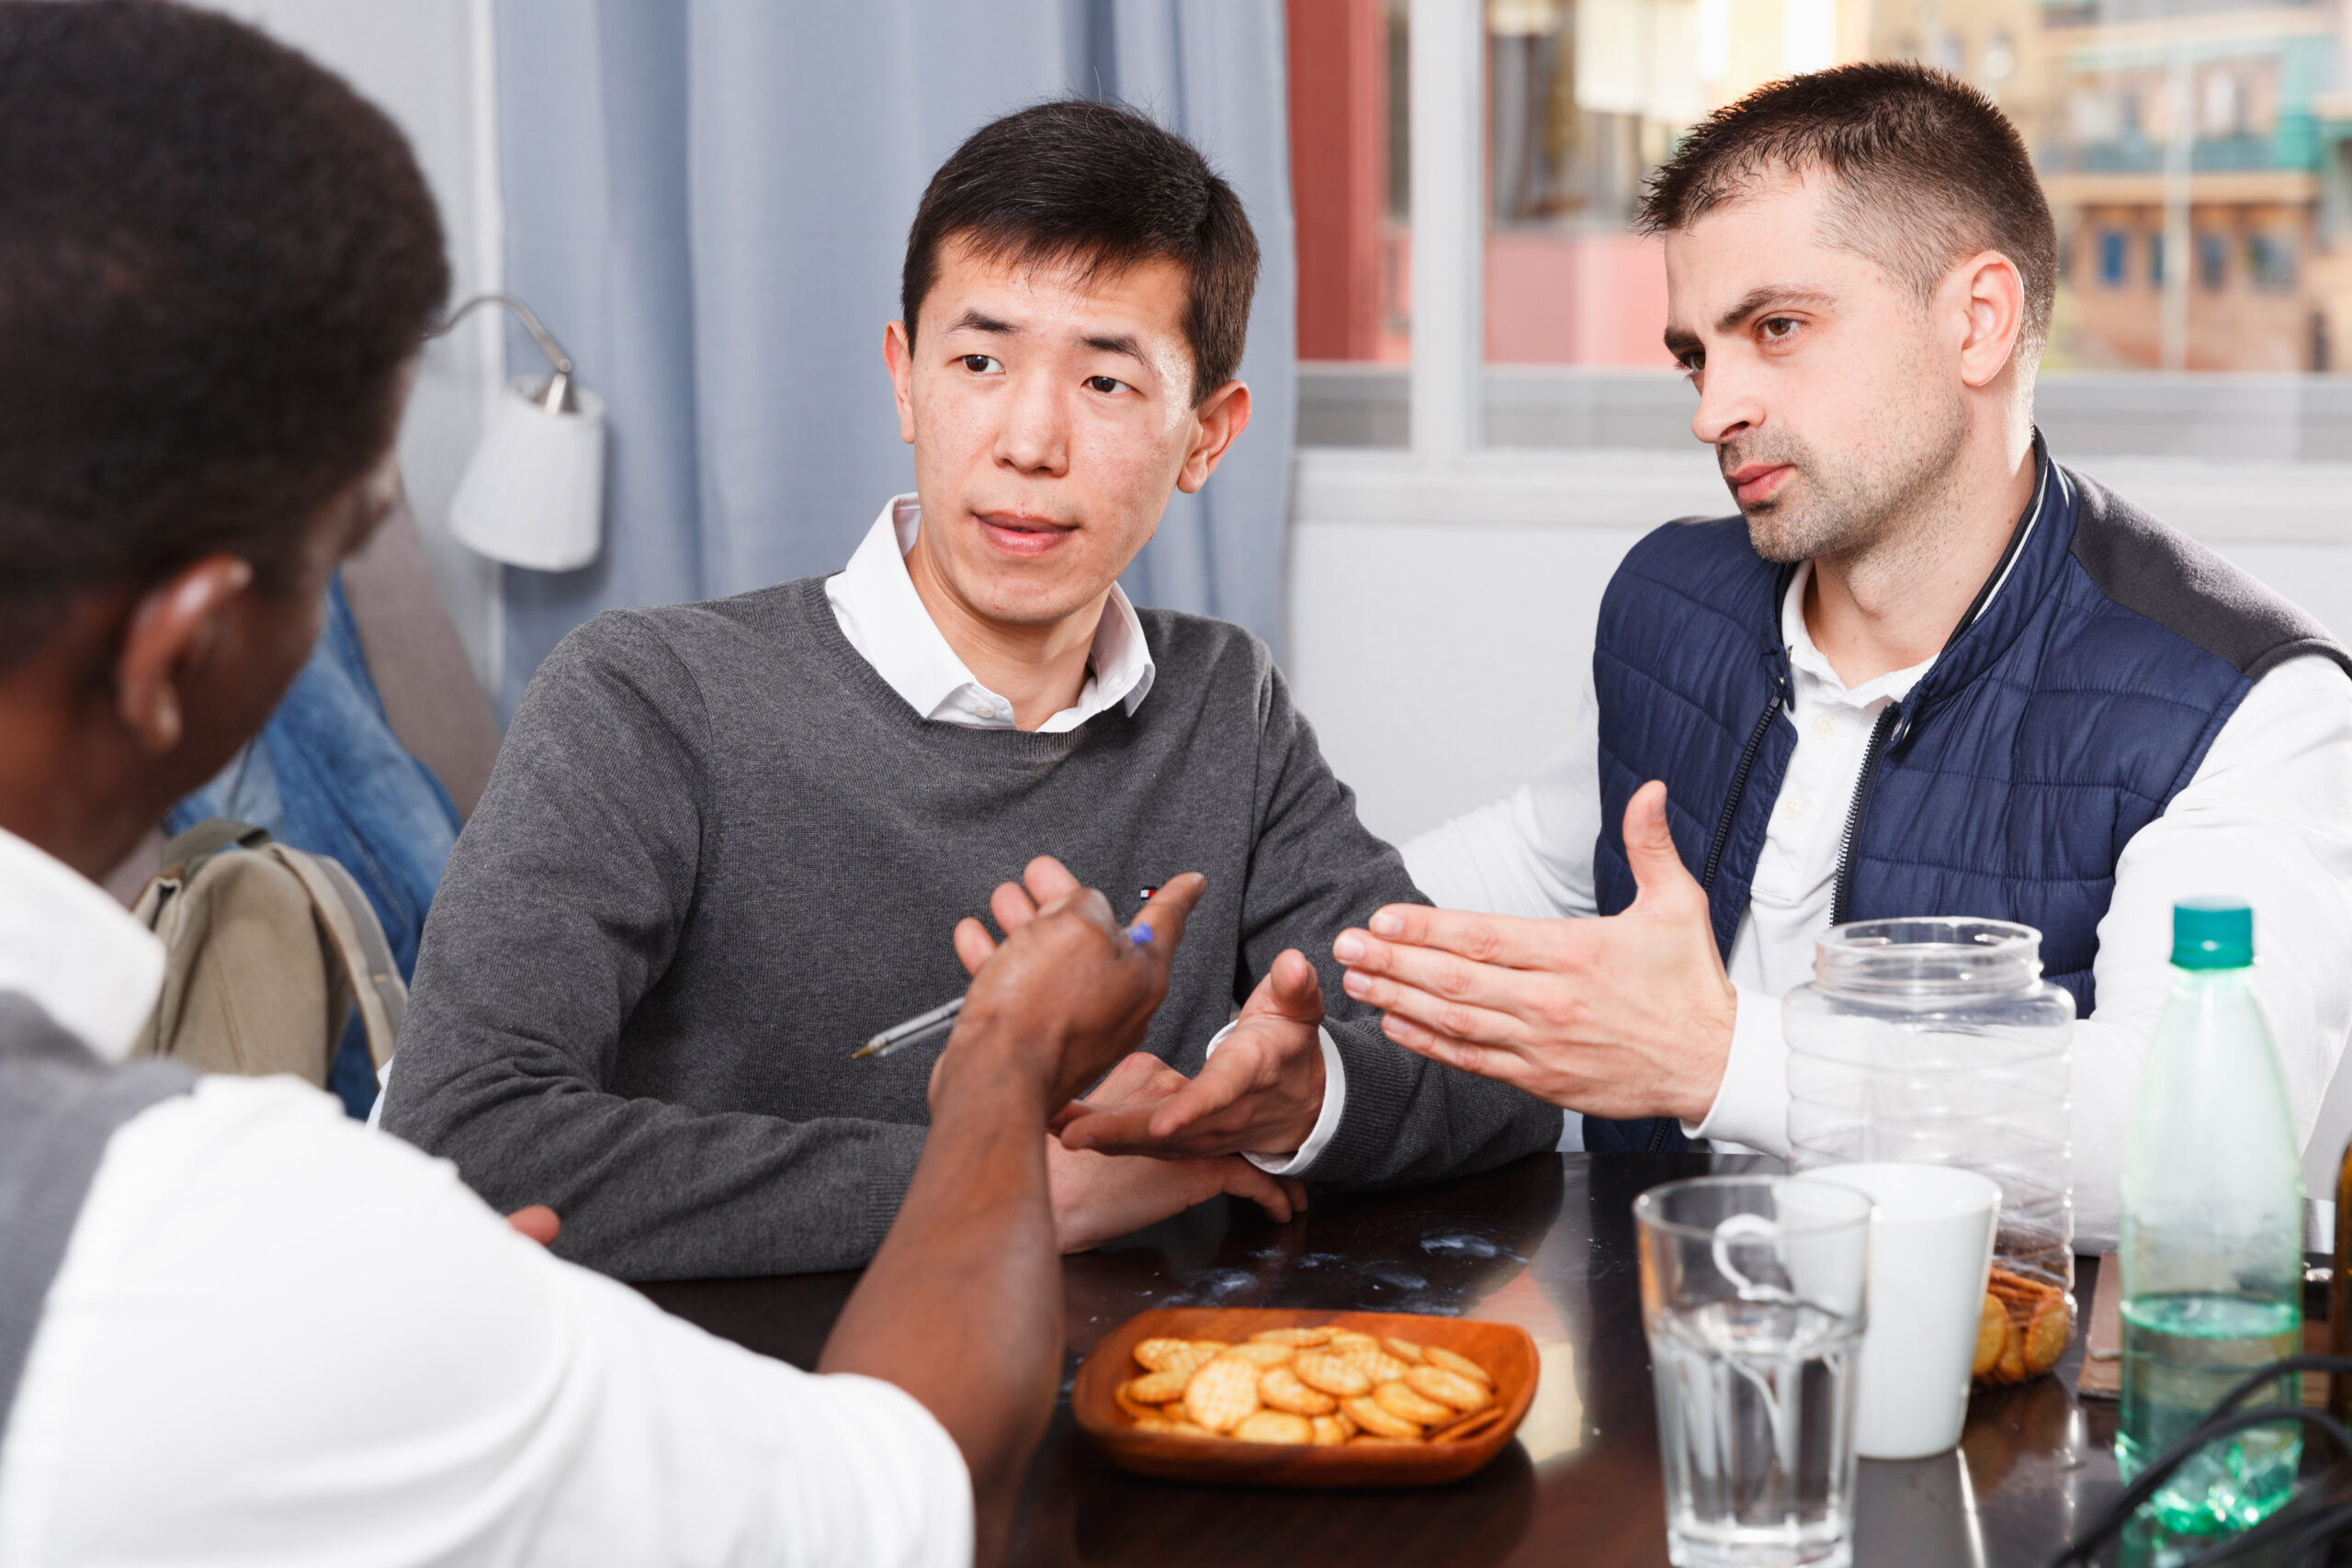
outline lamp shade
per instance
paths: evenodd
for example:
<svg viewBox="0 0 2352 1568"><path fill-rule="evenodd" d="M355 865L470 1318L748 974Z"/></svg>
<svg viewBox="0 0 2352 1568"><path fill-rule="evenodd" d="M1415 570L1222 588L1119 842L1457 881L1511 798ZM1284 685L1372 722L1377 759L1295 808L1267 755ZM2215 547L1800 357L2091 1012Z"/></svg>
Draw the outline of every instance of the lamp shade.
<svg viewBox="0 0 2352 1568"><path fill-rule="evenodd" d="M600 399L574 384L571 396L577 408L551 412L537 400L543 382L517 378L505 387L450 505L451 532L466 546L500 562L546 571L571 570L594 560L600 547L604 483L605 410Z"/></svg>

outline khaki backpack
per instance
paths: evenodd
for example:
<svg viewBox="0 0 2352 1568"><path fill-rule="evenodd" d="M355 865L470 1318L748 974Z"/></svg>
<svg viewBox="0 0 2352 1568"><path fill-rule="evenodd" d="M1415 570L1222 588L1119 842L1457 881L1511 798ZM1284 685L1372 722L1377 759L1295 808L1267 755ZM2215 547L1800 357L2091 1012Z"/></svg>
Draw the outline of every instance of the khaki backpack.
<svg viewBox="0 0 2352 1568"><path fill-rule="evenodd" d="M392 1052L407 994L379 923L365 895L340 863L274 842L264 829L218 818L200 822L169 841L163 870L144 889L132 912L158 934L167 951L167 966L156 1009L132 1055L172 1058L199 1071L246 1076L289 1073L322 1088L355 1006L362 1021L373 1063L379 1070Z"/></svg>

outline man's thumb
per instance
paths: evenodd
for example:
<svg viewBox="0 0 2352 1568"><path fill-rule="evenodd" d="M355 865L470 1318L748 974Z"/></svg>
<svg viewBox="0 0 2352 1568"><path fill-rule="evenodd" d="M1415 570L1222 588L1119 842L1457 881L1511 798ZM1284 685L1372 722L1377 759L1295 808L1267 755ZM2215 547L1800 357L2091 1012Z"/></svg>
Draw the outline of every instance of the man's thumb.
<svg viewBox="0 0 2352 1568"><path fill-rule="evenodd" d="M1252 1000L1265 1004L1263 1010L1299 1022L1320 1021L1325 1012L1319 977L1312 964L1295 948L1280 954Z"/></svg>
<svg viewBox="0 0 2352 1568"><path fill-rule="evenodd" d="M1653 780L1638 790L1628 804L1623 825L1623 840L1627 859L1642 901L1655 902L1660 895L1699 892L1696 883L1678 853L1668 825L1666 812L1668 791L1663 782Z"/></svg>

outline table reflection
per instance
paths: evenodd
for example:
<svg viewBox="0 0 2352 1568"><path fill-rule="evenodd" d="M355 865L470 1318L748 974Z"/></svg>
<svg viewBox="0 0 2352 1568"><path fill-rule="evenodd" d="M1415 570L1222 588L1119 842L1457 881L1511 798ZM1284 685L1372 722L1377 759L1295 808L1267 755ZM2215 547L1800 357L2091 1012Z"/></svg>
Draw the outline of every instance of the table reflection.
<svg viewBox="0 0 2352 1568"><path fill-rule="evenodd" d="M1747 1156L1573 1156L1535 1157L1477 1178L1395 1195L1323 1196L1305 1216L1278 1227L1254 1210L1216 1203L1068 1262L1069 1376L1087 1351L1131 1314L1154 1305L1266 1305L1469 1314L1519 1324L1537 1340L1544 1371L1535 1403L1513 1444L1481 1473L1443 1488L1397 1493L1297 1493L1186 1485L1129 1476L1104 1462L1073 1427L1065 1397L1027 1480L1013 1562L1025 1564L1411 1564L1418 1568L1573 1561L1596 1567L1665 1564L1664 1510L1649 1362L1641 1330L1632 1200L1650 1186L1683 1176L1758 1168ZM2072 1393L2079 1339L2053 1378L1975 1394L1959 1450L1919 1461L1862 1461L1857 1499L1856 1562L1918 1568L2036 1568L2115 1490L2112 1406L2079 1406ZM810 1366L854 1275L648 1286L661 1304L764 1353ZM2086 1322L2098 1269L2084 1259L2077 1286Z"/></svg>

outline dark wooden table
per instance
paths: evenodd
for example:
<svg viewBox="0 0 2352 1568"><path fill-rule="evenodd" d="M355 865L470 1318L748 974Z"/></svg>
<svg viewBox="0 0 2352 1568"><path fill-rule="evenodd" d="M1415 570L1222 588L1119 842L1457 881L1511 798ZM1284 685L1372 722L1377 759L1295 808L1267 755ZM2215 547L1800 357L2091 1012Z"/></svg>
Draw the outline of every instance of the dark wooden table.
<svg viewBox="0 0 2352 1568"><path fill-rule="evenodd" d="M1265 1304L1474 1314L1521 1323L1543 1346L1544 1380L1517 1441L1478 1475L1442 1489L1393 1494L1289 1493L1194 1487L1130 1477L1104 1462L1073 1427L1065 1398L1030 1471L1013 1560L1020 1564L1409 1565L1536 1563L1660 1565L1666 1563L1662 1492L1649 1363L1641 1329L1631 1204L1637 1192L1668 1179L1757 1164L1719 1156L1572 1156L1534 1157L1483 1177L1385 1198L1324 1197L1307 1216L1284 1226L1216 1204L1067 1264L1070 1365L1135 1311L1159 1304ZM1920 1462L1861 1462L1856 1562L1931 1568L2040 1564L2116 1490L2112 1405L2078 1404L2071 1392L2080 1337L2055 1376L1974 1398L1960 1451ZM854 1274L648 1286L661 1305L750 1348L809 1367L855 1278ZM2076 1291L2086 1322L2097 1270L2084 1259Z"/></svg>

